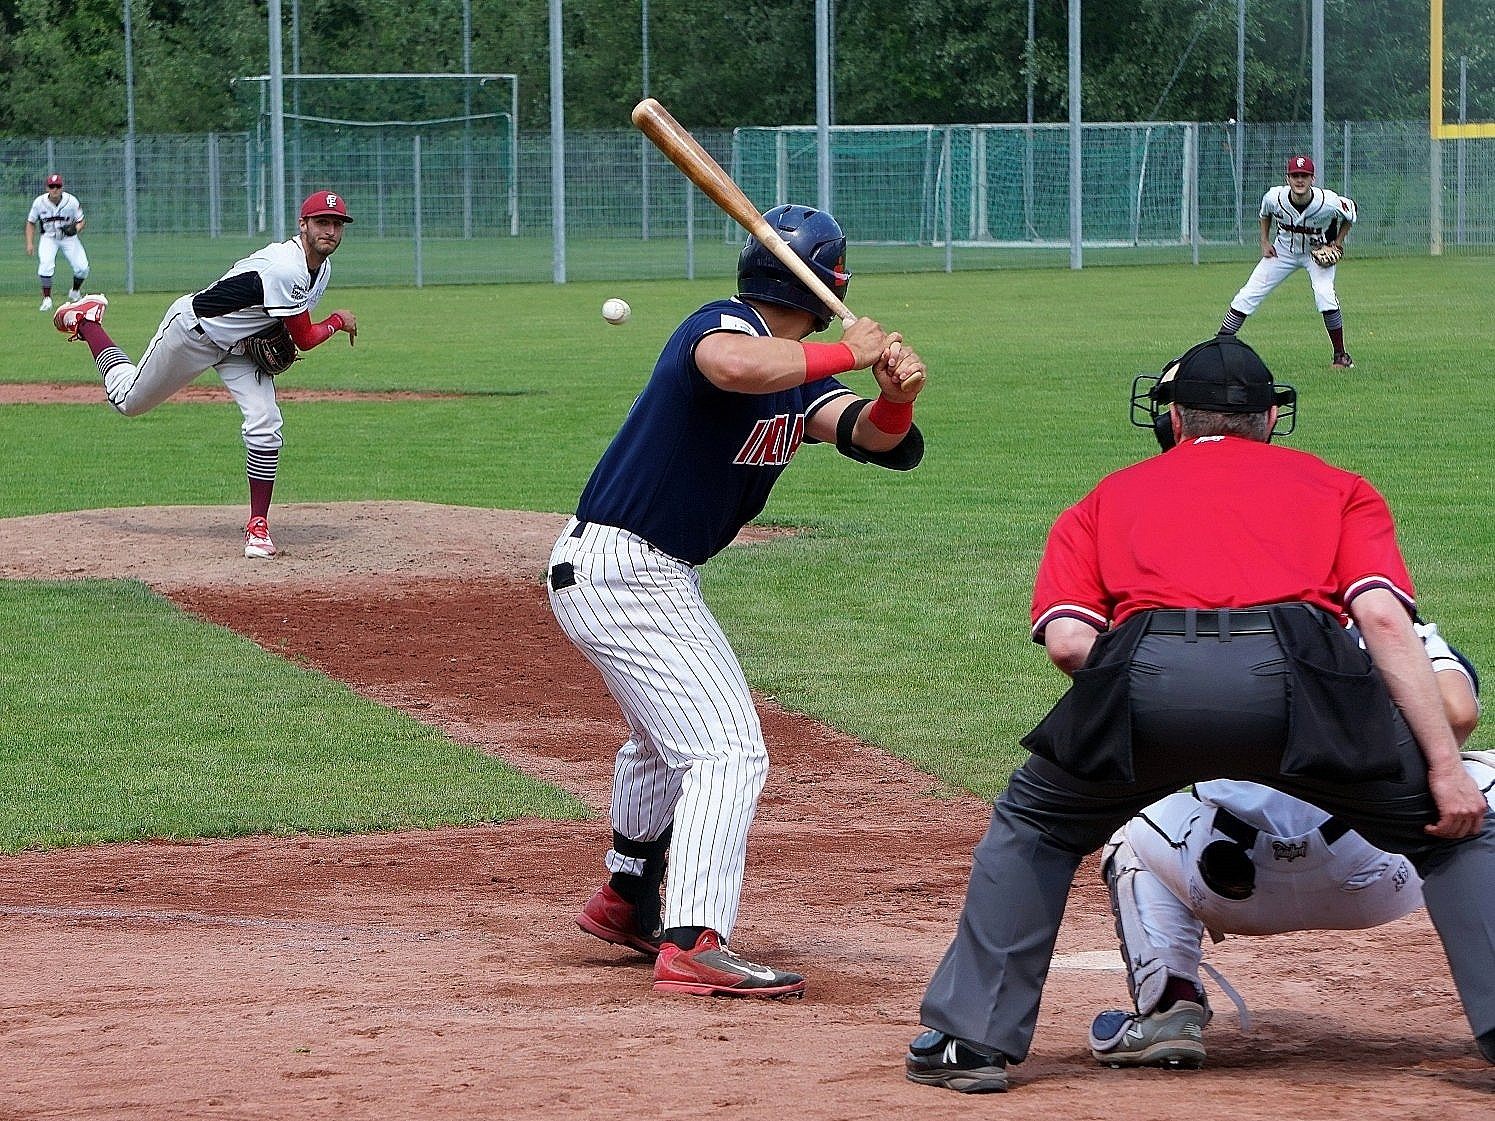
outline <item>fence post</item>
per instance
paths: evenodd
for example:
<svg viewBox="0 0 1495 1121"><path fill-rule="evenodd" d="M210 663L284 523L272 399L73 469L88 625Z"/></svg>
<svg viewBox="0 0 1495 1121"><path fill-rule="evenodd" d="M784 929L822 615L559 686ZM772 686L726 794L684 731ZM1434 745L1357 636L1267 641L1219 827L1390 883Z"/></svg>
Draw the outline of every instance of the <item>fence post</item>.
<svg viewBox="0 0 1495 1121"><path fill-rule="evenodd" d="M209 238L217 238L220 233L220 171L217 135L214 131L207 135Z"/></svg>
<svg viewBox="0 0 1495 1121"><path fill-rule="evenodd" d="M1440 140L1436 135L1429 135L1429 152L1430 204L1429 209L1430 233L1430 255L1441 256L1443 248L1442 193L1441 181L1442 175L1442 156Z"/></svg>
<svg viewBox="0 0 1495 1121"><path fill-rule="evenodd" d="M413 206L414 278L415 287L423 288L422 204L421 185L421 137L417 133L413 138Z"/></svg>
<svg viewBox="0 0 1495 1121"><path fill-rule="evenodd" d="M953 162L951 140L951 131L948 127L943 130L944 137L943 141L942 158L944 187L943 214L945 229L945 270L947 274L953 272Z"/></svg>
<svg viewBox="0 0 1495 1121"><path fill-rule="evenodd" d="M686 279L695 280L695 235L694 202L695 194L690 180L682 176L685 192L686 245L687 249L686 264Z"/></svg>

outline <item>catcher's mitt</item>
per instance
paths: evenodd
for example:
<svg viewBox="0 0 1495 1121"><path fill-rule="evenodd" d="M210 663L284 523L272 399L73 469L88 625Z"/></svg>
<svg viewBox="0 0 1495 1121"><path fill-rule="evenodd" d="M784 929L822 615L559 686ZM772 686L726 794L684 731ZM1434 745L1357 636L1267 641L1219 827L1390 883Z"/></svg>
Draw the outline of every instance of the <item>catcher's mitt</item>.
<svg viewBox="0 0 1495 1121"><path fill-rule="evenodd" d="M59 228L59 232L64 236L72 237L77 235L78 228L75 222L68 221Z"/></svg>
<svg viewBox="0 0 1495 1121"><path fill-rule="evenodd" d="M1332 244L1324 244L1314 248L1311 254L1315 262L1322 267L1329 267L1334 265L1342 258L1343 252L1339 246Z"/></svg>
<svg viewBox="0 0 1495 1121"><path fill-rule="evenodd" d="M288 369L299 356L294 341L284 324L277 324L268 329L243 340L244 353L253 361L259 375L274 377Z"/></svg>

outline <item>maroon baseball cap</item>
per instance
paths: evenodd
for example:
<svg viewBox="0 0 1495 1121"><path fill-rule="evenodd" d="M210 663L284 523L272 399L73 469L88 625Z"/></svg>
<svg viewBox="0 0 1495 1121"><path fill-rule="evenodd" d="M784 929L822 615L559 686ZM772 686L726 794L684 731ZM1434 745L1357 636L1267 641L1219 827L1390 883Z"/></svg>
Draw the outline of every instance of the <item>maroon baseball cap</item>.
<svg viewBox="0 0 1495 1121"><path fill-rule="evenodd" d="M46 178L46 188L63 187L63 177L57 173L53 173Z"/></svg>
<svg viewBox="0 0 1495 1121"><path fill-rule="evenodd" d="M1286 170L1288 174L1306 173L1310 175L1315 175L1315 166L1312 159L1305 155L1295 155L1288 160Z"/></svg>
<svg viewBox="0 0 1495 1121"><path fill-rule="evenodd" d="M316 191L306 198L300 209L300 218L304 219L313 217L332 216L339 217L350 224L353 220L347 211L344 198L339 194L329 191Z"/></svg>

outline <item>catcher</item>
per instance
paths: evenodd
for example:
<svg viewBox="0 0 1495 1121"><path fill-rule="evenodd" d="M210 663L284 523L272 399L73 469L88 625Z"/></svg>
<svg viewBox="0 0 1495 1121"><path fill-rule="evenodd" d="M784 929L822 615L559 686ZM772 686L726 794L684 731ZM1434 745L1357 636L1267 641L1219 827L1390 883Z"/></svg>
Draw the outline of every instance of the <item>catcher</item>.
<svg viewBox="0 0 1495 1121"><path fill-rule="evenodd" d="M1260 210L1261 258L1246 283L1233 298L1219 333L1233 336L1242 326L1245 320L1278 285L1299 268L1308 271L1316 306L1321 313L1333 347L1332 368L1351 369L1355 365L1345 346L1341 309L1335 286L1336 265L1343 256L1345 240L1358 215L1354 201L1314 185L1315 167L1311 157L1300 155L1289 158L1286 170L1287 184L1271 187L1263 197Z"/></svg>
<svg viewBox="0 0 1495 1121"><path fill-rule="evenodd" d="M249 493L249 518L244 531L244 556L265 559L276 555L267 520L282 440L282 416L275 400L275 380L303 351L316 347L341 330L355 341L358 327L353 312L340 308L318 323L310 315L327 290L331 271L329 259L342 241L344 226L351 221L343 196L330 191L316 191L302 203L297 237L267 246L238 262L208 289L181 297L170 306L137 366L101 327L108 298L94 294L63 305L54 316L54 325L71 340L82 339L93 353L109 403L124 416L137 416L156 407L210 368L215 370L241 410Z"/></svg>

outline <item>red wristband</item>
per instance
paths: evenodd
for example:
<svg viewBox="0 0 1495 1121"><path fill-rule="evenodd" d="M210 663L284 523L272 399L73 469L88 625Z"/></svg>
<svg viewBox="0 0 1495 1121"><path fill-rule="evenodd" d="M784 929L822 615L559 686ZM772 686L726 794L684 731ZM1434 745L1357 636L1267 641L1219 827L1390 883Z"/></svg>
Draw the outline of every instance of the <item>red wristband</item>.
<svg viewBox="0 0 1495 1121"><path fill-rule="evenodd" d="M835 343L802 343L806 368L805 383L819 380L856 369L856 358L850 347L843 342Z"/></svg>
<svg viewBox="0 0 1495 1121"><path fill-rule="evenodd" d="M913 402L896 403L891 401L881 394L872 404L867 414L869 422L883 432L890 435L900 435L907 432L912 424Z"/></svg>

